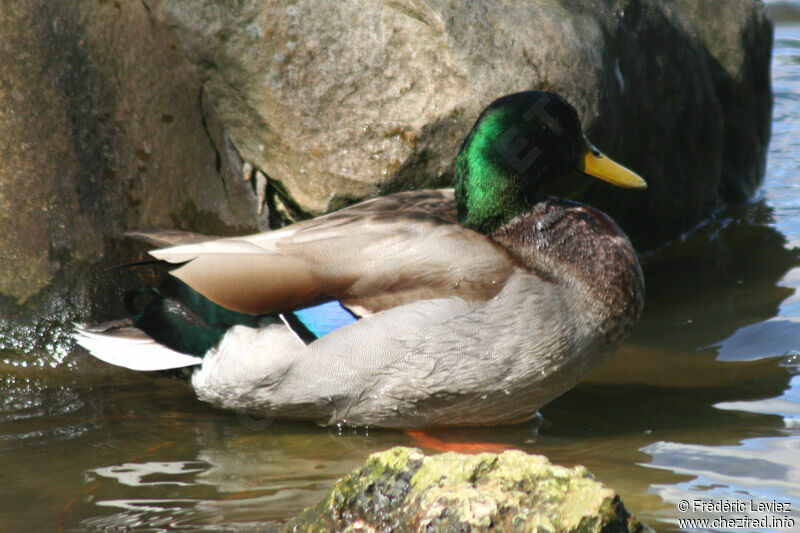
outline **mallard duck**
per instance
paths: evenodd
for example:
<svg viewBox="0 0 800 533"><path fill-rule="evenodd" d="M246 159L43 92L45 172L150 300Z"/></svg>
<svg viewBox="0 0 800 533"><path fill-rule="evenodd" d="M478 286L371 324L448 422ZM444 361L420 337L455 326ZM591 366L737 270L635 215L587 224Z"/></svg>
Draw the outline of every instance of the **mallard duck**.
<svg viewBox="0 0 800 533"><path fill-rule="evenodd" d="M578 171L622 187L645 188L645 180L601 154L584 136L577 111L559 95L531 90L498 98L482 112L463 143L455 161L454 189L403 192L370 200L274 231L236 238L214 238L171 233L144 235L159 248L149 253L156 259L177 265L160 289L142 289L128 296L131 319L76 331L77 341L99 359L140 371L194 366L191 382L199 398L223 408L320 423L407 428L448 425L491 425L528 420L544 404L571 388L622 343L638 320L643 306L644 282L635 251L624 233L609 216L594 208L547 194Z"/></svg>

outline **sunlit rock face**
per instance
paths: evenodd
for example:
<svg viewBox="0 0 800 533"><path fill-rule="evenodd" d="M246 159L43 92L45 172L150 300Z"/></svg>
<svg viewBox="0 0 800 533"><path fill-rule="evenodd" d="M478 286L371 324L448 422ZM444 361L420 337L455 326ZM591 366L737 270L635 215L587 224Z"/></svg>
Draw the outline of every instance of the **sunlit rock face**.
<svg viewBox="0 0 800 533"><path fill-rule="evenodd" d="M517 451L507 451L499 455L487 453L476 455L449 453L427 457L417 449L398 447L370 455L363 466L338 481L328 496L318 504L307 509L285 527L285 531L461 531L466 532L501 531L628 532L653 531L631 518L616 493L595 480L584 467L566 468L551 464L545 457Z"/></svg>
<svg viewBox="0 0 800 533"><path fill-rule="evenodd" d="M9 324L59 323L88 313L101 314L116 298L108 298L130 274L109 268L141 257L119 236L132 228L167 227L234 233L256 229L259 222L252 186L241 180L241 162L214 115L195 71L166 29L154 23L142 3L93 1L61 3L26 1L5 4L0 10L0 58L3 74L0 84L0 143L3 147L3 163L0 167L0 337L4 346L11 337L29 338L29 334Z"/></svg>
<svg viewBox="0 0 800 533"><path fill-rule="evenodd" d="M452 175L452 161L462 139L482 108L501 94L534 88L560 92L577 107L590 137L602 150L644 175L651 189L639 200L601 185L585 195L618 218L637 244L654 244L688 229L710 213L719 200L741 200L752 193L763 175L771 105L769 74L772 28L759 3L748 0L679 1L631 0L607 2L551 0L517 3L487 0L463 3L428 0L417 2L255 2L145 0L154 17L169 28L199 72L206 90L214 96L221 119L244 159L263 171L291 204L308 214L318 214L369 196L405 189L449 185Z"/></svg>
<svg viewBox="0 0 800 533"><path fill-rule="evenodd" d="M723 200L740 200L752 193L763 172L771 97L768 76L772 29L760 3L747 0L620 0L612 2L543 0L518 4L486 0L479 2L280 2L203 0L83 1L64 3L25 0L0 8L2 81L0 85L0 135L4 148L0 179L0 332L14 337L9 323L54 323L119 315L118 299L106 296L142 281L137 274L108 268L146 257L120 236L126 230L165 227L220 234L244 233L266 228L278 211L296 217L322 213L365 198L407 189L450 185L454 154L482 107L504 93L533 88L559 91L577 107L591 139L605 152L645 176L651 188L635 198L597 183L581 197L613 215L641 249L667 240L696 225Z"/></svg>

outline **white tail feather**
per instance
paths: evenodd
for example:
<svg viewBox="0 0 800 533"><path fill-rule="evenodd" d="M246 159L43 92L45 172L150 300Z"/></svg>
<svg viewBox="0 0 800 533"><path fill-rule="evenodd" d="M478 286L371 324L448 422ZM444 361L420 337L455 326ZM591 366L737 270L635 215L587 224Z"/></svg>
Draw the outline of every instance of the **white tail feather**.
<svg viewBox="0 0 800 533"><path fill-rule="evenodd" d="M110 364L140 371L152 371L172 369L197 365L202 363L202 358L177 352L159 344L140 330L132 327L106 326L88 327L77 324L73 337L78 343L95 357Z"/></svg>

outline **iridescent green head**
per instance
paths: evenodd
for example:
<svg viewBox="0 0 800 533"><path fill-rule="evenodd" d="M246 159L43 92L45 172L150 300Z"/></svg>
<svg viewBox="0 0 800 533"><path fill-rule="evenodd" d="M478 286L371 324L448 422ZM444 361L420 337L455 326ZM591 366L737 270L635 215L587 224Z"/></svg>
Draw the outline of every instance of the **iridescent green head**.
<svg viewBox="0 0 800 533"><path fill-rule="evenodd" d="M577 111L563 98L553 93L536 91L528 91L508 95L495 100L483 111L463 143L455 163L455 188L459 220L464 226L488 234L517 215L528 211L542 196L548 185L566 176L576 169L619 186L641 188L647 185L639 176L608 159L589 143L583 134Z"/></svg>

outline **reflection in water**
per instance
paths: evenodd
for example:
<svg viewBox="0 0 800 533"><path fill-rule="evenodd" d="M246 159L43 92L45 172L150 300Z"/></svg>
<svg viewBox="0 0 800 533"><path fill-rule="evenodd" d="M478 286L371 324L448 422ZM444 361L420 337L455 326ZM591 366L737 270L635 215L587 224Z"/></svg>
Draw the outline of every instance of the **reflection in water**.
<svg viewBox="0 0 800 533"><path fill-rule="evenodd" d="M774 63L775 119L767 182L759 199L745 206L727 211L683 240L644 257L649 299L641 325L615 358L579 387L542 409L542 420L509 427L448 430L448 438L502 443L548 456L554 463L585 464L602 481L618 489L629 508L661 531L675 529L681 500L695 498L792 501L794 518L800 506L800 380L797 356L786 355L800 348L800 260L796 249L800 244L800 82L800 26L779 25ZM272 530L293 514L319 500L336 479L359 465L370 452L414 443L403 433L387 431L342 431L237 416L200 403L184 382L158 375L138 374L97 364L79 350L67 355L58 332L36 344L52 345L52 353L21 354L27 347L0 345L0 531L73 531L126 529L237 530Z"/></svg>
<svg viewBox="0 0 800 533"><path fill-rule="evenodd" d="M772 226L772 211L762 200L754 203L727 211L724 216L712 221L684 241L645 258L644 263L648 283L647 308L652 311L644 317L643 328L637 329L636 339L672 349L691 351L718 345L736 333L738 329L776 317L783 302L794 294L794 290L783 285L784 277L800 264L797 251L786 247L786 238ZM748 359L784 354L765 353L756 345Z"/></svg>
<svg viewBox="0 0 800 533"><path fill-rule="evenodd" d="M192 484L168 476L181 476L205 471L203 464L195 461L174 461L167 462L126 463L122 465L94 469L89 472L100 476L117 480L121 484L133 487L138 487L150 485L166 485L187 486ZM149 479L145 480L145 476L150 478L159 474L159 479L163 476L164 480ZM202 468L197 468L198 464Z"/></svg>
<svg viewBox="0 0 800 533"><path fill-rule="evenodd" d="M763 322L746 326L738 330L730 337L721 342L718 346L720 360L726 360L730 361L755 359L786 354L798 347L798 328L800 328L800 316L795 317L777 318L767 320Z"/></svg>
<svg viewBox="0 0 800 533"><path fill-rule="evenodd" d="M752 401L733 401L721 402L714 405L717 409L722 409L764 414L770 414L781 416L787 428L795 428L800 429L800 376L794 376L791 380L789 386L780 396ZM793 355L792 360L796 360L797 356Z"/></svg>
<svg viewBox="0 0 800 533"><path fill-rule="evenodd" d="M794 179L800 171L796 156L800 151L800 123L797 118L800 99L800 27L778 25L774 60L775 122L764 198L772 210L771 226L786 242L783 251L765 249L757 245L770 239L753 239L752 231L744 233L749 239L745 244L751 256L744 261L756 261L761 268L752 270L770 285L753 284L744 276L736 283L743 287L712 301L723 309L750 308L750 313L732 312L733 332L708 340L720 364L743 365L739 362L778 356L775 362L796 373L800 346L800 277L796 247L800 245L800 188ZM784 518L783 522L759 524L759 530L788 531L800 527L800 376L795 376L773 393L763 389L754 395L734 390L708 404L728 415L758 423L749 434L766 435L764 418L782 421L781 428L772 435L747 438L747 432L741 431L732 444L709 443L680 436L653 441L640 449L652 457L642 465L687 476L685 482L653 483L651 490L676 507L661 518L677 526L677 517L699 516L709 518L709 513L691 514L676 512L682 502L704 500L744 503L751 517ZM790 512L766 512L754 510L752 502L770 502L790 504ZM784 2L783 7L795 14L800 12L798 2ZM718 431L719 419L708 429ZM741 304L732 295L741 291ZM774 379L768 382L779 386L783 381ZM721 277L728 275L730 270L722 268ZM715 530L734 530L729 525Z"/></svg>
<svg viewBox="0 0 800 533"><path fill-rule="evenodd" d="M107 466L90 470L89 483L97 476L115 481L92 491L92 502L76 502L76 512L85 511L89 517L74 525L76 530L118 527L159 527L167 524L184 529L230 530L232 523L243 530L272 530L282 520L319 500L335 480L362 463L366 451L389 446L363 432L340 435L325 429L299 424L276 423L269 434L257 434L238 424L236 417L221 413L220 418L209 423L180 425L181 436L170 446L157 450L159 455L179 455L188 451L197 457L192 461L146 461ZM100 516L95 506L115 509L113 513ZM396 441L399 433L383 432L384 436Z"/></svg>
<svg viewBox="0 0 800 533"><path fill-rule="evenodd" d="M674 484L653 485L651 489L665 500L672 502L677 506L683 501L740 502L740 507L744 512L728 514L758 518L776 517L784 519L781 527L767 528L771 530L796 531L800 524L800 437L784 437L746 439L737 446L707 446L669 442L655 442L642 449L653 457L647 466L667 470L693 477L690 481ZM786 511L776 512L758 511L759 506L771 501L779 502ZM680 517L712 517L721 513L683 513Z"/></svg>

